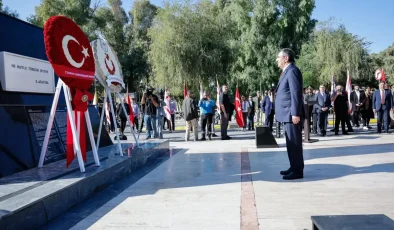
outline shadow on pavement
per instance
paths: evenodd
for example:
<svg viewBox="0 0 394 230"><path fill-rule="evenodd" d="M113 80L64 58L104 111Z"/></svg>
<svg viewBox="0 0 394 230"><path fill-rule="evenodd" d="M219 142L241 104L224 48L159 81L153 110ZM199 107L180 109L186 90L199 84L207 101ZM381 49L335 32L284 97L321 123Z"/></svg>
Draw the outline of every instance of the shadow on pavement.
<svg viewBox="0 0 394 230"><path fill-rule="evenodd" d="M188 150L184 149L181 154L177 153L173 159L174 152L163 157L121 180L115 184L102 191L98 192L90 198L49 223L40 229L69 229L85 218L89 217L89 224L92 225L129 197L151 195L162 189L193 187L232 183L239 183L241 174L229 174L229 169L240 172L241 166L241 156L240 152L234 152L222 153L218 152L206 153L196 153L184 154ZM394 151L394 144L377 144L375 145L370 145L346 147L333 147L314 149L305 149L304 154L305 164L304 179L295 181L290 181L291 183L299 183L315 181L321 181L343 177L351 175L358 175L383 172L388 173L394 173L394 163L388 163L378 164L362 167L357 167L341 164L308 164L308 160L326 158L388 153ZM288 157L286 151L272 151L272 149L261 149L261 152L250 152L249 155L251 165L253 181L261 181L285 183L290 183L287 181L283 181L278 171L288 168ZM168 164L161 166L167 168L161 177L139 183L140 187L137 187L129 192L127 197L121 199L112 200L111 205L104 205L167 160L169 160ZM374 139L378 137L360 136L353 139ZM103 211L90 216L88 216L100 208ZM242 138L247 137L237 137L236 140ZM179 162L183 164L176 164Z"/></svg>

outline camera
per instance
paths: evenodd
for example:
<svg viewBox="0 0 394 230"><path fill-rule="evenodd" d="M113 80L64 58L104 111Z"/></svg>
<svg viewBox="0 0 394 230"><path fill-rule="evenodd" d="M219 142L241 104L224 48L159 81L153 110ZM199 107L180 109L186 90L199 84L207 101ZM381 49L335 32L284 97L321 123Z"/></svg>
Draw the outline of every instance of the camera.
<svg viewBox="0 0 394 230"><path fill-rule="evenodd" d="M148 89L147 87L145 93L147 97L151 96L153 93L153 88L152 87L148 87Z"/></svg>
<svg viewBox="0 0 394 230"><path fill-rule="evenodd" d="M342 93L344 91L342 89L338 89L337 91L338 93Z"/></svg>
<svg viewBox="0 0 394 230"><path fill-rule="evenodd" d="M164 91L161 89L159 92L159 97L160 99L164 99Z"/></svg>

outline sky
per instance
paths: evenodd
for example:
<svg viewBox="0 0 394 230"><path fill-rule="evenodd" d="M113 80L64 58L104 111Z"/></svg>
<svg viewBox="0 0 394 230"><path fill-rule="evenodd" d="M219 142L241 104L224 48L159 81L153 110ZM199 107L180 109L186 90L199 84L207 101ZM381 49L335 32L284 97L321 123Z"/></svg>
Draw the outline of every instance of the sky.
<svg viewBox="0 0 394 230"><path fill-rule="evenodd" d="M394 43L394 15L393 11L394 7L394 0L316 0L316 6L313 12L312 18L322 21L326 21L333 18L340 23L345 25L348 31L363 38L372 43L369 48L370 52L375 53L382 51ZM18 12L22 20L26 20L28 16L34 13L35 6L39 5L42 0L3 0L3 4ZM123 0L123 5L127 12L131 8L133 0ZM160 5L163 0L151 0L152 4ZM102 2L106 2L106 0L101 0Z"/></svg>

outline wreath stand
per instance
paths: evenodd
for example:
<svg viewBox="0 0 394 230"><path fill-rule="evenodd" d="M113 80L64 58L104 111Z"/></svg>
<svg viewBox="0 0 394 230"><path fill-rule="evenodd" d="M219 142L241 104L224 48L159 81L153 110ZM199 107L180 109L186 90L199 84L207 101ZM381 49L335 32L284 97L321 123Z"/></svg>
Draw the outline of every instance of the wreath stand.
<svg viewBox="0 0 394 230"><path fill-rule="evenodd" d="M111 93L109 87L105 87L104 105L103 112L102 110L100 121L100 125L98 135L97 144L97 148L99 148L100 139L102 127L103 120L104 114L107 108L107 104L106 102L108 97L110 102L111 112L113 116L112 117L112 122L114 122L115 131L117 139L117 143L120 156L123 156L123 151L121 146L119 134L116 121L116 117L114 109L113 104ZM126 114L127 120L130 126L131 132L132 133L137 147L139 146L139 144L134 131L132 128L132 124L130 120L130 118L127 114L122 98L119 93L116 93L116 94L120 101L122 106L123 112Z"/></svg>
<svg viewBox="0 0 394 230"><path fill-rule="evenodd" d="M80 170L82 173L85 172L85 167L82 155L79 141L80 125L80 112L77 112L77 127L75 124L75 119L73 111L71 105L71 95L69 87L59 78L57 84L53 102L46 131L44 140L40 156L38 167L41 168L43 167L50 135L52 128L60 94L62 87L63 89L67 108L67 112L69 119L71 127L73 139L74 152L77 156L78 161ZM84 112L87 126L94 159L96 166L100 166L100 163L96 146L94 140L93 132L90 118L88 110Z"/></svg>

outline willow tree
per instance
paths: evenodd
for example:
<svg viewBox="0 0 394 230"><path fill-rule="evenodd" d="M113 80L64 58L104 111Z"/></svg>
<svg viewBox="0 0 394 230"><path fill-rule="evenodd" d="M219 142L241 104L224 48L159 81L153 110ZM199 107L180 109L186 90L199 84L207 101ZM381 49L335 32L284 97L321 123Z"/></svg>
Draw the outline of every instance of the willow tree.
<svg viewBox="0 0 394 230"><path fill-rule="evenodd" d="M152 67L155 83L160 86L171 86L171 91L177 93L181 93L185 81L189 87L196 87L202 82L206 85L218 76L223 76L227 68L230 53L223 38L222 27L217 21L218 8L216 4L209 0L202 0L194 4L189 1L183 2L179 1L165 4L163 8L159 10L151 28L148 33L151 40L149 59Z"/></svg>
<svg viewBox="0 0 394 230"><path fill-rule="evenodd" d="M353 79L360 79L367 78L371 75L369 65L369 55L367 50L369 43L362 39L348 32L343 25L335 26L331 20L320 24L316 29L311 39L308 44L302 47L301 55L298 61L301 71L308 73L308 78L314 78L321 84L327 84L331 82L333 76L343 83L346 79L348 70Z"/></svg>

